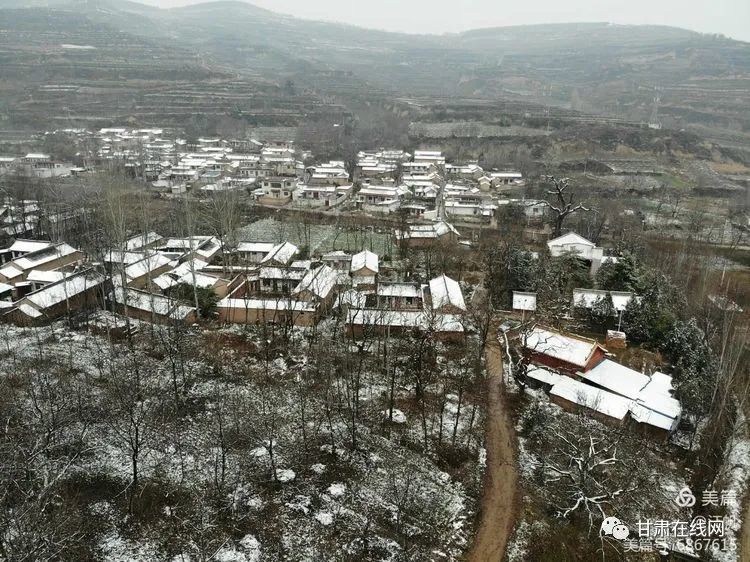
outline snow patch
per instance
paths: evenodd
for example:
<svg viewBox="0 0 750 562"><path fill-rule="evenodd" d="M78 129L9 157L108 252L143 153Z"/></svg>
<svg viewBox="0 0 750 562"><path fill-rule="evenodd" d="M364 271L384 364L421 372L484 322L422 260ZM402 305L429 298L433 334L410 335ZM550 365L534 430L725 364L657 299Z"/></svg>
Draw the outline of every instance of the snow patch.
<svg viewBox="0 0 750 562"><path fill-rule="evenodd" d="M401 410L397 409L392 409L392 422L398 424L405 424L407 420L406 416ZM391 417L389 414L389 410L385 410L381 413L385 419L389 419Z"/></svg>
<svg viewBox="0 0 750 562"><path fill-rule="evenodd" d="M294 480L296 476L295 472L290 469L276 469L276 476L277 480L283 483L288 482Z"/></svg>
<svg viewBox="0 0 750 562"><path fill-rule="evenodd" d="M329 486L328 491L329 495L334 498L338 498L344 495L346 491L346 485L342 483L334 483Z"/></svg>
<svg viewBox="0 0 750 562"><path fill-rule="evenodd" d="M333 515L329 512L319 512L315 514L315 519L321 524L325 526L330 526L333 522Z"/></svg>

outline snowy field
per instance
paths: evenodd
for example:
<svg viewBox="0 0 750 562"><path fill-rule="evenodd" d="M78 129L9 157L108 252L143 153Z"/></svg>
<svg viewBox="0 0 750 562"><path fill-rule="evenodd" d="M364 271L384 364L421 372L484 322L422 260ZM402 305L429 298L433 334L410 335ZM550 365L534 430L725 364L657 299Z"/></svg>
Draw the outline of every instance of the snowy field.
<svg viewBox="0 0 750 562"><path fill-rule="evenodd" d="M144 325L132 347L57 324L32 330L0 325L4 419L13 419L42 441L18 437L22 444L4 442L4 446L35 448L33 455L4 459L5 467L16 462L38 478L38 487L49 486L61 511L44 525L18 519L18 533L10 548L20 554L36 533L63 533L55 517L76 513L64 526L72 542L61 536L58 543L63 552L114 562L157 560L251 562L286 560L458 560L470 543L477 496L481 487L481 412L465 396L459 412L458 396L444 388L439 375L425 385L427 409L418 408L410 381L404 376L395 384L393 422L388 422L389 379L379 373L377 348L362 356L351 356L349 349L336 334L322 335L321 352L300 351L311 345L310 334L296 329L283 346L270 343L276 336L240 330L177 333ZM462 453L463 462L448 462L436 443ZM354 389L359 395L357 421L346 403ZM29 505L19 498L18 510L2 514L11 521ZM138 486L133 483L134 442L138 449ZM356 366L359 374L355 380L340 365ZM444 372L457 368L440 359L437 367Z"/></svg>

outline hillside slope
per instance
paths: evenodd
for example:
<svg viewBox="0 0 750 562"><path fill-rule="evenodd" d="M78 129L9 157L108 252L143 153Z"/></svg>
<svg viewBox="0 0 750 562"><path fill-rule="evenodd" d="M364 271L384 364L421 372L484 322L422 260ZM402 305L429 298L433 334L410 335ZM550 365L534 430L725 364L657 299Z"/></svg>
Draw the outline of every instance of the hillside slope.
<svg viewBox="0 0 750 562"><path fill-rule="evenodd" d="M164 54L143 58L136 50L130 58L159 66L170 49L187 54L211 72L229 72L245 79L279 85L290 80L303 87L308 96L331 96L344 104L348 98L406 97L500 99L550 105L640 122L657 121L671 128L687 128L729 144L750 145L750 44L665 26L626 26L597 23L543 25L483 29L449 35L412 35L371 30L338 24L303 20L235 1L212 2L173 9L160 9L135 3L110 0L50 0L57 13L71 12L88 21L79 29L66 23L69 15L56 21L47 18L47 32L60 32L68 43L82 43L91 25L135 37L163 50ZM35 36L18 36L10 6L42 4L36 0L0 0L0 27L9 28L20 50L34 50ZM23 12L42 14L50 8L37 7ZM3 56L12 63L8 43Z"/></svg>

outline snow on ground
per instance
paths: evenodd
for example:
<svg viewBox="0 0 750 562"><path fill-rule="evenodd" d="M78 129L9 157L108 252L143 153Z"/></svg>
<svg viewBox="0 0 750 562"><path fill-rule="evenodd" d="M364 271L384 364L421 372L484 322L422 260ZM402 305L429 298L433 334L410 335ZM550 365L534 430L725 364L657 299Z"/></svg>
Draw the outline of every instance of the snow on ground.
<svg viewBox="0 0 750 562"><path fill-rule="evenodd" d="M724 463L725 471L720 475L719 480L724 482L721 487L725 490L733 490L737 496L736 501L729 503L727 507L725 530L725 536L730 544L735 538L739 544L742 523L744 500L748 493L748 481L750 477L750 436L746 433L747 422L745 416L741 414L737 419L734 433L731 439L731 446ZM728 549L727 551L713 551L713 557L720 562L733 562L737 559L737 551Z"/></svg>
<svg viewBox="0 0 750 562"><path fill-rule="evenodd" d="M398 424L405 424L407 420L406 416L403 411L394 408L392 411L392 418L391 417L391 411L387 410L382 411L383 418L387 420L392 419L393 423Z"/></svg>
<svg viewBox="0 0 750 562"><path fill-rule="evenodd" d="M158 550L151 544L147 542L141 542L137 543L123 538L117 532L112 532L103 537L99 544L99 548L102 555L102 559L106 562L150 562L159 558Z"/></svg>
<svg viewBox="0 0 750 562"><path fill-rule="evenodd" d="M342 483L338 482L337 483L331 484L328 489L328 494L333 498L339 498L345 494L346 490L346 485Z"/></svg>
<svg viewBox="0 0 750 562"><path fill-rule="evenodd" d="M333 514L326 512L316 512L315 519L322 525L327 526L333 524Z"/></svg>
<svg viewBox="0 0 750 562"><path fill-rule="evenodd" d="M422 439L419 416L411 413L400 403L414 393L412 388L398 389L399 409L394 409L394 435L389 439L380 434L387 385L371 369L363 379L362 397L366 397L373 424L358 429L358 450L352 453L347 444L348 420L333 419L332 424L306 423L310 445L304 455L297 418L298 405L294 391L273 405L277 426L273 447L278 479L285 485L268 488L271 483L267 436L248 436L246 428L241 435L250 442L226 456L227 485L221 497L230 514L263 520L284 529L283 541L298 560L328 560L332 541L355 558L361 551L360 532L367 524L366 512L378 523L370 525L369 548L383 560L396 560L401 548L390 538L395 520L395 495L408 489L410 510L415 513L404 518L405 532L413 535L410 541L421 540L455 560L467 549L476 501L447 471L438 469L432 458L402 446L403 439L419 444ZM223 370L219 373L200 353L185 360L184 375L189 382L186 394L198 407L168 431L155 430L148 433L148 445L138 463L142 481L156 477L163 487L214 485L222 452L209 432L220 409L222 395L255 403L260 399L254 380L234 374L235 368L245 373L266 369L266 365L246 353L227 348L205 350L211 361L220 361ZM86 512L98 518L105 530L96 543L103 559L114 562L171 559L175 551L165 556L157 534L133 537L133 532L121 532L129 524L122 507L131 473L130 460L125 446L104 418L88 430L89 451L77 461L74 472L111 478L117 495L88 505ZM71 332L60 323L46 328L26 329L0 325L0 352L6 356L5 372L0 364L0 375L10 375L22 361L46 357L79 373L98 397L114 372L121 378L128 367L126 353L114 352L109 340L84 332ZM241 562L277 559L278 536L267 542L262 528L249 537L264 544L262 556L250 539L236 544L230 539L218 552L214 559ZM149 355L145 348L139 357L167 391L171 394L171 369L167 358ZM268 375L281 384L304 358L291 354L268 363ZM449 395L444 414L443 440L448 441L458 409L456 395ZM465 402L458 417L458 444L479 442L467 438L471 408ZM246 331L221 330L210 334L245 338L258 348L264 343ZM180 515L179 504L160 505L154 512L166 520ZM188 334L190 346L200 350L201 333L196 330ZM470 449L471 465L476 466L480 451L473 445ZM481 414L477 410L472 429L481 433ZM431 436L438 433L437 417L429 420ZM191 548L185 547L179 562L189 561ZM179 448L174 444L172 431L179 431ZM422 539L427 532L436 533L434 538ZM302 333L292 335L302 341Z"/></svg>

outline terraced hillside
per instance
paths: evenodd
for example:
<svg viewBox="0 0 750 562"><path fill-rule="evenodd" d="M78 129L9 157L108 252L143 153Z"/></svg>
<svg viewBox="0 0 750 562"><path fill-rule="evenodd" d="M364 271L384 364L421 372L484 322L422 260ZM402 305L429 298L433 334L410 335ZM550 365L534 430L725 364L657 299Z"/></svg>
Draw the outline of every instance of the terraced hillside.
<svg viewBox="0 0 750 562"><path fill-rule="evenodd" d="M80 119L101 119L108 107L112 117L149 121L162 113L168 121L178 121L191 111L234 116L259 124L286 125L321 110L336 113L353 100L369 102L393 98L469 100L473 103L507 101L508 112L531 104L552 115L561 111L639 123L656 121L670 128L691 130L718 143L743 150L750 146L750 44L670 27L612 25L601 23L544 25L486 29L451 35L428 35L416 25L413 35L375 31L337 24L301 20L235 1L212 2L174 9L160 9L132 2L108 0L0 0L0 59L11 77L2 84L6 106L28 118L49 109L42 87L62 85L69 89L59 105ZM14 10L19 6L37 6L26 10Z"/></svg>
<svg viewBox="0 0 750 562"><path fill-rule="evenodd" d="M104 23L105 13L86 14L67 9L0 9L0 67L4 70L0 87L0 119L8 122L10 127L20 126L39 129L66 126L106 125L128 121L144 125L181 125L198 115L204 118L230 116L256 124L279 125L295 125L303 115L322 113L338 115L346 110L331 102L323 102L315 93L282 91L273 73L248 69L241 73L178 41L133 34L117 28L118 19L114 17L112 24Z"/></svg>

